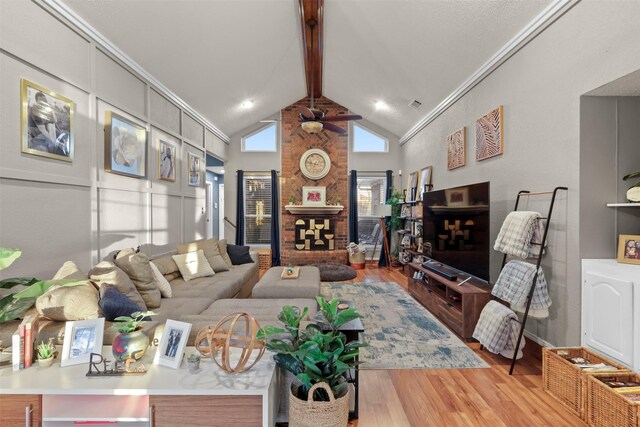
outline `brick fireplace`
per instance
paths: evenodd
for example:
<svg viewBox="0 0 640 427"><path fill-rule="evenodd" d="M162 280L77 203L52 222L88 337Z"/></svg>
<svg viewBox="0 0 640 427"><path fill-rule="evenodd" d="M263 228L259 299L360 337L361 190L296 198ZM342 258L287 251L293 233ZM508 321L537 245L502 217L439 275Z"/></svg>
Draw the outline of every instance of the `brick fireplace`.
<svg viewBox="0 0 640 427"><path fill-rule="evenodd" d="M309 107L310 101L307 97L281 110L282 125L281 207L282 221L281 261L283 265L303 265L317 263L347 263L348 221L348 136L339 136L337 133L326 131L311 135L302 130L298 117L299 107ZM289 197L293 196L297 204L302 200L302 186L325 186L327 203L334 204L338 197L346 208L336 215L292 215L283 207L288 204ZM296 223L298 219L322 221L329 218L334 234L334 250L296 250L295 239ZM331 161L331 168L327 176L319 180L308 179L301 173L299 161L302 155L311 148L320 148L328 154ZM347 115L349 110L323 97L315 101L315 108L323 111L328 115ZM346 128L348 122L338 122L337 125Z"/></svg>

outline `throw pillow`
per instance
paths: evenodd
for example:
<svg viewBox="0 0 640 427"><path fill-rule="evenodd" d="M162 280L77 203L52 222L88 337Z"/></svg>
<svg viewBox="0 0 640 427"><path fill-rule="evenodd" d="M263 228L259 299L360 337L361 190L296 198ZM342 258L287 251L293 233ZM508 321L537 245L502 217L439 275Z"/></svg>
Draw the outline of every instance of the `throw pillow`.
<svg viewBox="0 0 640 427"><path fill-rule="evenodd" d="M182 254L196 251L202 249L205 257L214 271L215 272L229 271L229 267L221 255L217 238L213 238L206 240L200 240L186 244L176 246L178 254Z"/></svg>
<svg viewBox="0 0 640 427"><path fill-rule="evenodd" d="M95 266L89 273L89 278L100 286L106 283L114 285L118 288L119 291L144 310L148 309L142 297L129 277L119 268L114 264L108 261L102 261Z"/></svg>
<svg viewBox="0 0 640 427"><path fill-rule="evenodd" d="M95 286L88 282L80 285L66 286L54 285L36 300L36 308L38 313L42 316L55 321L70 321L83 320L97 318L99 314L98 299L98 292Z"/></svg>
<svg viewBox="0 0 640 427"><path fill-rule="evenodd" d="M233 268L233 263L232 263L227 251L227 239L223 239L218 241L218 245L220 252L220 254L225 262L229 268Z"/></svg>
<svg viewBox="0 0 640 427"><path fill-rule="evenodd" d="M116 265L126 273L132 281L142 297L147 308L151 309L160 307L161 294L155 279L147 254L137 252L132 248L121 250L116 256L115 261Z"/></svg>
<svg viewBox="0 0 640 427"><path fill-rule="evenodd" d="M162 297L167 298L172 298L172 289L169 282L165 278L161 273L158 268L152 260L150 266L154 274L155 279L162 296Z"/></svg>
<svg viewBox="0 0 640 427"><path fill-rule="evenodd" d="M206 259L202 250L199 250L195 252L190 252L185 254L173 255L173 258L178 266L182 275L184 280L187 281L200 277L213 276L215 273Z"/></svg>
<svg viewBox="0 0 640 427"><path fill-rule="evenodd" d="M107 321L112 321L121 316L128 316L137 311L142 311L141 307L137 305L126 296L119 291L117 287L113 285L105 284L100 288L100 296L99 307L103 315Z"/></svg>
<svg viewBox="0 0 640 427"><path fill-rule="evenodd" d="M78 280L87 279L87 275L81 272L77 265L72 261L66 261L62 266L56 273L53 277L53 280L64 279L76 279Z"/></svg>
<svg viewBox="0 0 640 427"><path fill-rule="evenodd" d="M250 263L254 262L250 255L250 246L241 246L228 244L227 247L227 251L233 265L238 265Z"/></svg>
<svg viewBox="0 0 640 427"><path fill-rule="evenodd" d="M179 269L177 265L173 259L171 255L165 255L160 257L152 260L153 262L163 276L171 275L175 273L179 275ZM171 280L170 278L166 280Z"/></svg>

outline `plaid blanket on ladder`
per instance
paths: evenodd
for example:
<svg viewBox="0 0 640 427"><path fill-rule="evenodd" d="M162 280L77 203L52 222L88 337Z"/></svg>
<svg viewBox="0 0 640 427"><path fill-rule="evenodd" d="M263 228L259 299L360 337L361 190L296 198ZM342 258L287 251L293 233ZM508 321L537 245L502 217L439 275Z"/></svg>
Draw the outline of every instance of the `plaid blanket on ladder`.
<svg viewBox="0 0 640 427"><path fill-rule="evenodd" d="M508 214L503 223L494 245L494 250L510 255L525 259L533 255L537 255L539 248L533 249L531 242L535 239L540 243L542 233L541 224L542 226L541 214L537 212L527 211L516 211Z"/></svg>
<svg viewBox="0 0 640 427"><path fill-rule="evenodd" d="M511 304L514 310L520 312L524 312L526 305L527 299L536 270L536 266L527 262L512 260L506 264L501 273L492 290L492 294L498 298ZM548 309L552 303L548 292L547 283L542 269L540 268L532 298L530 316L538 318L548 317Z"/></svg>
<svg viewBox="0 0 640 427"><path fill-rule="evenodd" d="M514 349L517 341L518 331L518 320L517 316L512 310L496 301L491 301L483 308L472 337L476 339L490 351L494 353L500 353L506 350Z"/></svg>

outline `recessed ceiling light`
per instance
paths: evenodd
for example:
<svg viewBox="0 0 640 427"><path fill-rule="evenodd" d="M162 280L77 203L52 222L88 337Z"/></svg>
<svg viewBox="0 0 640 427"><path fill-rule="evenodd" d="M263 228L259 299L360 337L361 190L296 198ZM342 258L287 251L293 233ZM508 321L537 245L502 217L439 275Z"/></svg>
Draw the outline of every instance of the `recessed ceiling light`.
<svg viewBox="0 0 640 427"><path fill-rule="evenodd" d="M252 100L247 100L242 102L241 107L244 109L249 109L253 107L254 105L254 101Z"/></svg>
<svg viewBox="0 0 640 427"><path fill-rule="evenodd" d="M386 110L388 107L388 105L383 101L380 100L375 102L375 106L376 110Z"/></svg>
<svg viewBox="0 0 640 427"><path fill-rule="evenodd" d="M221 174L224 174L225 172L224 168L223 170L222 168L220 171Z"/></svg>

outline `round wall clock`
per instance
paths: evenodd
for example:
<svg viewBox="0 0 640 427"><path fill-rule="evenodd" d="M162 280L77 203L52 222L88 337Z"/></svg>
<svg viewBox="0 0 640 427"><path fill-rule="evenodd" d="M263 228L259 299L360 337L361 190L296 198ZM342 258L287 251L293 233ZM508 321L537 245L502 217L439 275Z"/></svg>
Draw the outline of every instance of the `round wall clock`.
<svg viewBox="0 0 640 427"><path fill-rule="evenodd" d="M328 154L322 150L318 149L310 149L301 156L300 163L300 167L303 174L309 179L318 180L326 176L331 168L331 163Z"/></svg>

